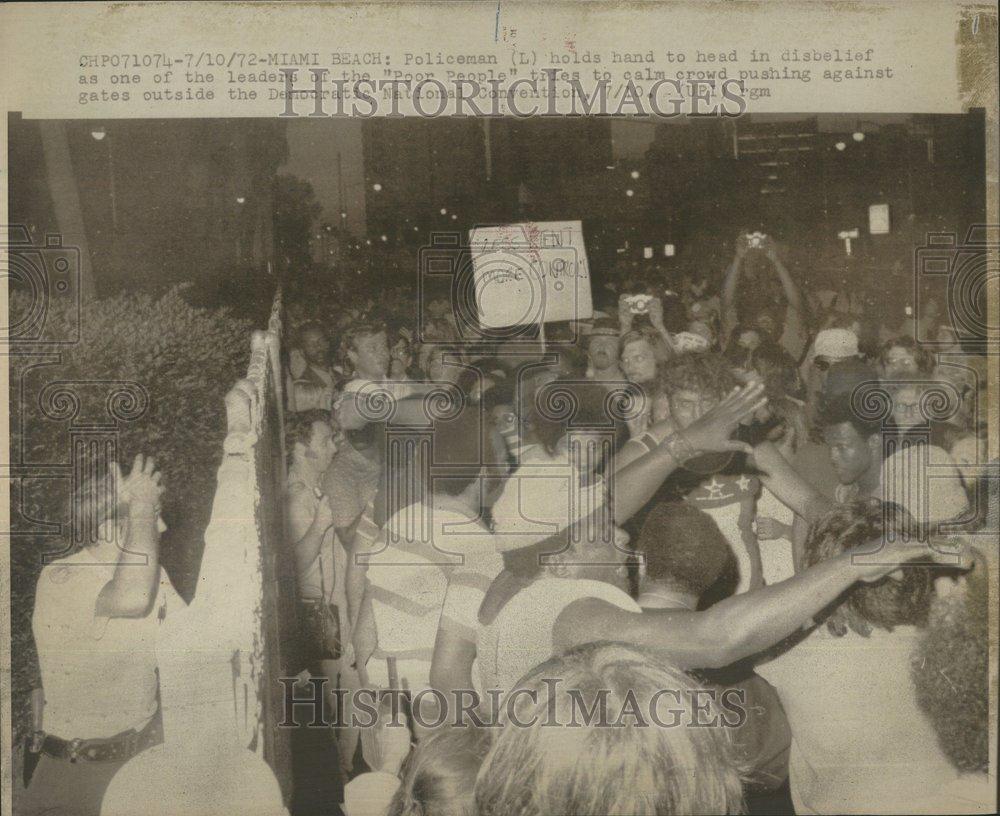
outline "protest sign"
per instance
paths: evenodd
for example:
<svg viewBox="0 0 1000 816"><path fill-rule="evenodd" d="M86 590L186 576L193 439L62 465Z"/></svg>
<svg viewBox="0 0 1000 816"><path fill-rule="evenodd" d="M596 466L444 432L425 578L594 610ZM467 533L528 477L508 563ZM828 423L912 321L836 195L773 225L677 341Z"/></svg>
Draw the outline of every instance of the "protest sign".
<svg viewBox="0 0 1000 816"><path fill-rule="evenodd" d="M581 221L560 222L534 222L477 228L470 232L470 241L474 271L476 300L481 325L486 329L590 318L593 311L589 270L585 250Z"/></svg>

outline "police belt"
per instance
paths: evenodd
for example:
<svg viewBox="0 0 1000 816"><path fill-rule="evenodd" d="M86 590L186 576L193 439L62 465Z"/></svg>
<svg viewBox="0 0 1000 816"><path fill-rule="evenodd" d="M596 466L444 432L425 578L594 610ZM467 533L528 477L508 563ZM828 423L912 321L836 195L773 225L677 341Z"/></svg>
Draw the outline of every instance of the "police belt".
<svg viewBox="0 0 1000 816"><path fill-rule="evenodd" d="M53 758L67 760L72 763L82 760L88 762L123 762L151 746L163 741L162 723L159 711L140 733L132 729L107 738L66 740L47 733L41 741L41 752Z"/></svg>

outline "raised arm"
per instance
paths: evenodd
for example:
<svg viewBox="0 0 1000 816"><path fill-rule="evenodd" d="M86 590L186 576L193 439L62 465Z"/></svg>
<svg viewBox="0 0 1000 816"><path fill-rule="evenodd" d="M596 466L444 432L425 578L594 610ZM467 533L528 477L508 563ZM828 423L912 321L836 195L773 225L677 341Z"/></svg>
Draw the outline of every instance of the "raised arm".
<svg viewBox="0 0 1000 816"><path fill-rule="evenodd" d="M672 355L677 352L677 345L664 324L662 300L658 297L654 297L649 306L649 317L651 325L659 334L663 339Z"/></svg>
<svg viewBox="0 0 1000 816"><path fill-rule="evenodd" d="M453 628L440 625L437 632L429 678L431 687L447 695L458 690L473 688L472 669L476 654L476 644L470 637L464 636Z"/></svg>
<svg viewBox="0 0 1000 816"><path fill-rule="evenodd" d="M735 297L744 261L749 248L746 237L741 233L736 240L734 257L726 272L722 289L720 323L721 323L720 344L724 346L730 334L736 323L735 310Z"/></svg>
<svg viewBox="0 0 1000 816"><path fill-rule="evenodd" d="M647 610L640 614L632 613L593 598L577 601L567 607L557 618L553 640L557 650L603 639L617 640L657 650L682 669L720 668L765 650L795 632L857 581L875 582L908 561L920 557L953 563L954 553L940 553L915 540L904 542L900 538L880 551L878 564L859 563L862 552L846 552L819 564L785 581L731 597L702 612L683 610Z"/></svg>
<svg viewBox="0 0 1000 816"><path fill-rule="evenodd" d="M780 259L773 241L768 239L766 247L766 254L776 270L786 298L790 307L798 311L800 315L804 313L805 303L798 288L792 279L790 274Z"/></svg>
<svg viewBox="0 0 1000 816"><path fill-rule="evenodd" d="M706 452L748 452L750 446L730 438L742 420L749 417L766 403L762 383L756 382L735 390L718 405L682 431L669 434L647 453L615 471L614 482L614 521L620 526L651 499L666 477L685 461ZM652 440L668 426L658 424Z"/></svg>
<svg viewBox="0 0 1000 816"><path fill-rule="evenodd" d="M753 461L761 472L761 481L778 499L806 521L811 523L823 515L833 506L833 502L825 497L803 477L795 471L773 443L765 442L756 446L753 451Z"/></svg>
<svg viewBox="0 0 1000 816"><path fill-rule="evenodd" d="M117 565L113 576L102 589L95 604L96 617L145 617L156 597L159 581L159 533L158 526L160 498L163 490L153 459L138 454L128 477L123 477L117 462L112 465L114 483L119 495L127 504L130 535L127 543L121 542Z"/></svg>

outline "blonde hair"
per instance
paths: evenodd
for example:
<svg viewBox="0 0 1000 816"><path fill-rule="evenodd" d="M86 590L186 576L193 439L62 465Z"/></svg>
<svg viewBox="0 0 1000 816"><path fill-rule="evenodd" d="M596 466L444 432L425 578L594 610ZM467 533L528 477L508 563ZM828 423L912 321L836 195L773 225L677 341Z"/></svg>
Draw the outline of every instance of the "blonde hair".
<svg viewBox="0 0 1000 816"><path fill-rule="evenodd" d="M388 808L387 816L474 816L474 803L472 793L476 775L489 745L489 735L484 729L470 728L451 728L421 741L403 765L402 781Z"/></svg>
<svg viewBox="0 0 1000 816"><path fill-rule="evenodd" d="M742 786L728 730L720 724L720 710L712 697L697 697L695 683L688 675L628 644L599 642L576 648L535 668L522 679L501 710L493 746L480 771L475 793L478 816L548 816L552 814L662 814L743 813ZM641 712L660 711L660 721L592 722L591 707L596 710L598 700L611 712L631 712L630 699ZM669 725L662 720L663 712L687 714ZM715 727L705 727L705 717L713 719ZM586 721L579 725L581 711Z"/></svg>

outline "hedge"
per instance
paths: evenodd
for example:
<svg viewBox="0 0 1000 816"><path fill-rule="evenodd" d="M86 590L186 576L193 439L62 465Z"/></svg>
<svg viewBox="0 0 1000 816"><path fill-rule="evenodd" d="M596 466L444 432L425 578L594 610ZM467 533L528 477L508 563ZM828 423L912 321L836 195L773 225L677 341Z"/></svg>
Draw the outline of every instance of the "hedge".
<svg viewBox="0 0 1000 816"><path fill-rule="evenodd" d="M20 493L12 488L11 517L12 692L15 745L30 727L28 692L39 682L31 628L35 584L42 565L41 553L62 550L68 545L69 478L46 479L31 475L39 464L69 465L71 410L54 393L69 389L80 402L75 423L110 420L107 407L110 380L137 383L132 392L149 395L145 410L123 411L130 419L116 421L119 460L126 469L138 451L154 456L165 480L163 517L169 529L161 541L161 561L180 593L188 599L193 594L225 431L224 394L245 373L252 325L224 309L202 309L187 304L179 286L160 295L124 294L83 303L79 319L80 342L60 349L47 365L40 356L10 356L11 453L27 466ZM77 318L71 305L57 303L44 316L46 337L70 337ZM11 292L11 323L31 305L21 293ZM63 537L40 536L38 521L63 523Z"/></svg>

